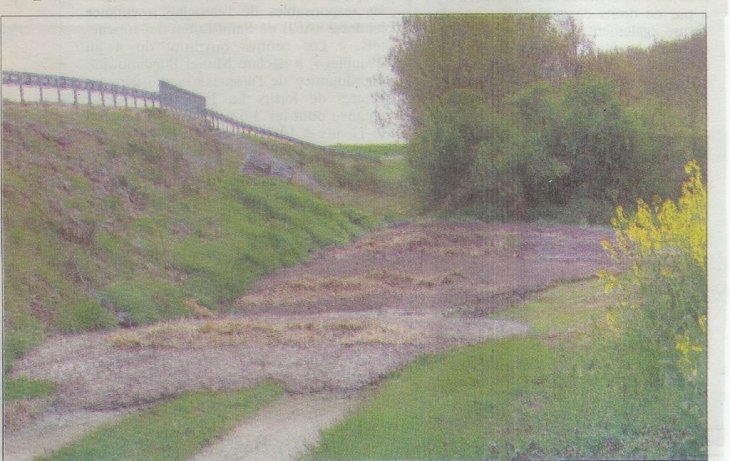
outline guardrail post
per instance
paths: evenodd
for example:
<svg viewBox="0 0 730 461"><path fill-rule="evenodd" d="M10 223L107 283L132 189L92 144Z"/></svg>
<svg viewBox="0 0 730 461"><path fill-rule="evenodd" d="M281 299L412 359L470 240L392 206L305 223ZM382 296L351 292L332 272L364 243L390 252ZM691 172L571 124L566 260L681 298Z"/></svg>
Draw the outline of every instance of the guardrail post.
<svg viewBox="0 0 730 461"><path fill-rule="evenodd" d="M57 89L58 104L62 104L61 95L61 89L59 85L56 89Z"/></svg>
<svg viewBox="0 0 730 461"><path fill-rule="evenodd" d="M74 101L74 106L78 106L78 92L76 87L73 87Z"/></svg>
<svg viewBox="0 0 730 461"><path fill-rule="evenodd" d="M37 87L39 88L40 99L40 103L43 103L43 87L41 86Z"/></svg>
<svg viewBox="0 0 730 461"><path fill-rule="evenodd" d="M24 98L23 86L22 83L19 83L19 88L21 104L23 104L25 103Z"/></svg>
<svg viewBox="0 0 730 461"><path fill-rule="evenodd" d="M124 95L124 100L125 108L129 107L128 106L128 100L126 92Z"/></svg>
<svg viewBox="0 0 730 461"><path fill-rule="evenodd" d="M88 105L90 105L92 104L91 95L91 91L90 87L87 91L88 103Z"/></svg>
<svg viewBox="0 0 730 461"><path fill-rule="evenodd" d="M103 90L101 91L100 92L102 104L102 106L106 107L105 106L105 101L104 92Z"/></svg>
<svg viewBox="0 0 730 461"><path fill-rule="evenodd" d="M113 104L116 109L117 106L117 94L115 93L113 93Z"/></svg>

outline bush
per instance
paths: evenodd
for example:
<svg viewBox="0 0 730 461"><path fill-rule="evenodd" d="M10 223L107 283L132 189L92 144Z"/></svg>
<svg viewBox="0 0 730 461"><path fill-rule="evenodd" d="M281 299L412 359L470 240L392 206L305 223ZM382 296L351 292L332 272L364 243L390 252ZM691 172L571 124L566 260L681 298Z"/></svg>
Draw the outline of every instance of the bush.
<svg viewBox="0 0 730 461"><path fill-rule="evenodd" d="M425 209L449 199L454 202L454 195L465 189L470 189L471 170L475 161L477 146L489 137L488 108L479 92L468 90L452 90L439 101L430 107L424 121L415 133L408 146L407 159L412 171L412 180L414 189L421 199Z"/></svg>
<svg viewBox="0 0 730 461"><path fill-rule="evenodd" d="M638 131L636 119L627 113L625 104L619 97L616 85L602 78L587 76L558 91L543 83L530 86L508 99L506 107L499 112L488 105L478 92L463 89L449 91L438 101L428 107L408 146L408 159L412 172L414 189L420 197L424 209L466 209L481 219L523 219L540 213L540 209L569 206L578 211L586 205L587 222L601 222L606 218L602 209L633 202L645 169L638 154Z"/></svg>
<svg viewBox="0 0 730 461"><path fill-rule="evenodd" d="M706 171L706 132L707 122L700 117L696 117L685 110L658 102L648 98L630 107L630 114L637 128L637 149L640 164L645 166L641 180L636 184L637 196L650 197L657 196L676 199L679 195L684 178L682 167L693 158L697 159L701 168Z"/></svg>
<svg viewBox="0 0 730 461"><path fill-rule="evenodd" d="M467 90L452 90L429 108L422 124L416 131L408 147L408 162L412 170L413 186L425 210L436 206L443 209L456 209L479 218L491 220L519 219L524 216L525 206L523 172L529 159L520 145L521 138L512 125L513 120L496 113L484 100L478 92Z"/></svg>
<svg viewBox="0 0 730 461"><path fill-rule="evenodd" d="M620 275L602 274L607 282L606 289L619 288L623 293L623 301L609 315L609 323L615 331L625 336L632 347L643 348L654 371L654 378L665 383L673 383L686 388L688 399L684 406L700 427L706 419L706 406L705 402L707 369L706 357L707 343L707 271L706 267L707 245L707 198L698 163L692 161L684 169L689 178L682 187L682 194L676 204L670 200L661 203L657 201L651 206L639 200L636 214L629 218L620 206L612 223L616 232L616 244L605 244L606 249L615 259L629 264L630 268Z"/></svg>

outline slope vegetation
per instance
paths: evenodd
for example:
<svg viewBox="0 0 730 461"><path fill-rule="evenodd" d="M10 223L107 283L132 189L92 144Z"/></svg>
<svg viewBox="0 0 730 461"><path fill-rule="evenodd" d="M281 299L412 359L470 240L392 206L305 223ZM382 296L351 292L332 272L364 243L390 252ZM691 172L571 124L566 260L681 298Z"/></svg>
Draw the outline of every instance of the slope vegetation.
<svg viewBox="0 0 730 461"><path fill-rule="evenodd" d="M42 106L24 106L3 102L3 235L4 239L6 364L50 335L146 324L173 318L202 317L230 309L230 302L243 295L252 279L304 260L313 249L347 242L353 236L380 221L371 211L397 220L398 211L377 209L377 199L355 203L349 198L356 189L369 188L371 195L391 191L379 159L329 153L322 149L261 142L211 130L203 124L178 119L158 110L133 111L93 108L79 109ZM304 181L288 181L244 173L243 162L250 153L268 152L290 163Z"/></svg>

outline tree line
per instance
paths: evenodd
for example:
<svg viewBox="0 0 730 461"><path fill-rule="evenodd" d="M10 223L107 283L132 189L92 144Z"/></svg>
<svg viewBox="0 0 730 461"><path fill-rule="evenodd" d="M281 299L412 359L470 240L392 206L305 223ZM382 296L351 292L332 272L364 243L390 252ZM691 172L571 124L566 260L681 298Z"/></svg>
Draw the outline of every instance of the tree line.
<svg viewBox="0 0 730 461"><path fill-rule="evenodd" d="M389 87L397 102L397 118L408 143L407 152L414 190L423 209L462 213L484 219L515 220L544 219L606 223L617 205L630 206L640 197L676 198L681 190L684 164L694 158L706 169L706 34L704 30L684 39L656 43L650 47L598 52L574 18L545 15L447 15L405 17L387 60L394 74Z"/></svg>

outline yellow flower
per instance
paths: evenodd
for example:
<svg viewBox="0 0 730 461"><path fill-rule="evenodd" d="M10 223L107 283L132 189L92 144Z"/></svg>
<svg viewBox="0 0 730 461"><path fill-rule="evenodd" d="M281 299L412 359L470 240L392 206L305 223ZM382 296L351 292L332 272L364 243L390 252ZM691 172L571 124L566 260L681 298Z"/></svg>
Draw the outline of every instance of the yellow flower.
<svg viewBox="0 0 730 461"><path fill-rule="evenodd" d="M657 315L658 322L671 321L672 325L653 324L653 320L637 325L651 335L660 335L663 346L676 350L676 361L690 380L704 369L702 364L707 326L706 306L703 302L707 296L701 292L706 283L707 236L707 193L702 181L699 164L693 160L684 167L688 177L682 187L681 195L677 201L654 199L651 204L638 199L636 213L629 218L623 208L618 207L611 222L615 231L615 243L605 243L604 247L613 260L625 260L630 264L627 271L619 275L599 274L607 292L617 287L621 290L620 305L606 316L609 329L620 330L645 309L666 310L666 316ZM685 324L687 313L697 320L697 326ZM676 336L665 336L664 331L678 331ZM646 299L652 304L644 304ZM683 294L687 289L688 297Z"/></svg>
<svg viewBox="0 0 730 461"><path fill-rule="evenodd" d="M707 327L707 316L703 314L699 315L698 320L699 327L702 332L702 333L706 333Z"/></svg>

